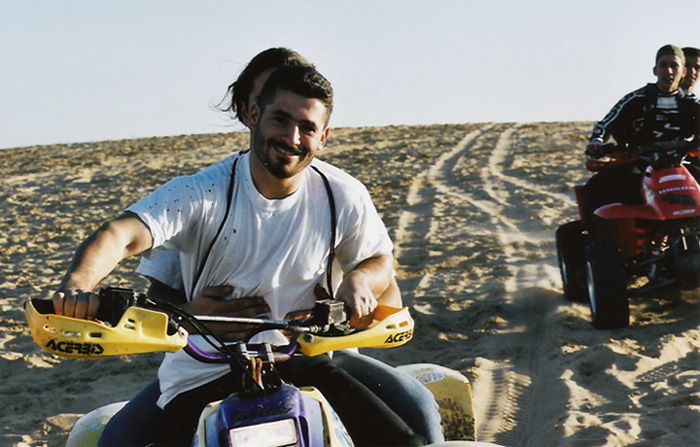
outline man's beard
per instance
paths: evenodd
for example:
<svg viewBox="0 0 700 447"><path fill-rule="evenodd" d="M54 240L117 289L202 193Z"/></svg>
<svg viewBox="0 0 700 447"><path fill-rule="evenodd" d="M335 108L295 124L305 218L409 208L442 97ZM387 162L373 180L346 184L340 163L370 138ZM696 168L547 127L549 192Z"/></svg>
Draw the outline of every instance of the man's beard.
<svg viewBox="0 0 700 447"><path fill-rule="evenodd" d="M266 140L261 136L261 132L257 128L253 140L253 152L265 167L269 173L278 178L285 179L292 177L303 170L309 164L310 160L305 158L309 152L308 149L301 147L293 147L278 139L270 139ZM269 155L277 147L282 148L284 152L292 153L298 155L299 161L294 167L290 169L289 164L277 161L273 161Z"/></svg>

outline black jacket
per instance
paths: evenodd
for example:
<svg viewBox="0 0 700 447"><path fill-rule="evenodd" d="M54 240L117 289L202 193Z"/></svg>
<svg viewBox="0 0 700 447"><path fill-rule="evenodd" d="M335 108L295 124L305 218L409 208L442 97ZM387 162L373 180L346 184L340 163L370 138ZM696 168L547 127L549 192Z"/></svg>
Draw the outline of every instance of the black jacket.
<svg viewBox="0 0 700 447"><path fill-rule="evenodd" d="M604 142L612 136L618 145L627 149L633 149L642 144L680 139L700 141L700 101L694 95L687 95L683 90L678 90L672 93L661 93L655 84L650 84L628 94L619 101L602 120L595 125L590 140Z"/></svg>

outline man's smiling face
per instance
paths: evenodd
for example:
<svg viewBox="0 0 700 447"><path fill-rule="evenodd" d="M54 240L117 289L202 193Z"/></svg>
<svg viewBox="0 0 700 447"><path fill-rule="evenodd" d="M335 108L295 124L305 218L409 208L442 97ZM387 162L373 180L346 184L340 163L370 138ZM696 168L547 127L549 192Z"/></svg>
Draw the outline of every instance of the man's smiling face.
<svg viewBox="0 0 700 447"><path fill-rule="evenodd" d="M269 173L279 179L286 179L296 176L308 165L316 154L325 144L328 134L327 120L328 116L326 108L320 100L305 97L289 91L279 90L275 96L274 100L265 106L262 112L255 104L252 108L251 115L255 123L255 128L253 132L253 153Z"/></svg>

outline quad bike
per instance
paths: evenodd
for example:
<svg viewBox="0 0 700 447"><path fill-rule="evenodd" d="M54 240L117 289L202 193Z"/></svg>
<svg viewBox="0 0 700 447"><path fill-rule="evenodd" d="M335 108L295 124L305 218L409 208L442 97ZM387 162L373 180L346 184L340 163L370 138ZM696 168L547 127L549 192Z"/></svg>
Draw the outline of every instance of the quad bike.
<svg viewBox="0 0 700 447"><path fill-rule="evenodd" d="M318 302L310 319L281 321L223 317L195 317L166 302L149 298L127 289L107 288L101 290L103 303L117 303L94 321L90 321L54 315L51 300L30 299L24 307L33 339L46 351L63 357L85 359L100 359L108 356L154 352L173 352L182 349L199 361L229 363L240 376L242 390L220 401L210 403L202 412L192 446L206 447L349 446L354 445L336 412L320 392L312 387L296 387L281 381L275 370L275 364L299 353L313 356L336 350L358 347L393 347L402 345L412 338L413 322L407 308L377 307L372 325L364 329L348 326L342 302L327 300ZM474 424L470 382L454 370L431 364L414 364L400 367L423 383L434 395L439 406L446 441L432 446L499 446L474 441ZM277 346L267 343L251 343L249 339L231 344L219 342L206 326L206 322L255 324L254 334L269 330L285 330L290 340L289 346ZM96 409L79 419L68 438L67 447L95 447L105 424L126 402L120 402ZM217 350L212 353L200 349L188 339L188 333L181 325L188 322L190 332L206 336Z"/></svg>
<svg viewBox="0 0 700 447"><path fill-rule="evenodd" d="M688 156L700 156L700 152L689 152L687 141L671 141L638 148L634 157L615 151L613 145L605 145L610 156L600 160L588 159L586 165L587 169L593 172L642 159L649 164L644 172L641 191L645 204L611 203L596 209L594 213L603 224L594 228L585 228L581 220L570 222L559 227L556 233L556 245L565 298L570 301L590 303L592 325L600 330L629 326L629 296L640 296L649 291L673 284L694 287L700 285L700 187L685 165ZM582 216L584 185L580 184L574 186L580 214Z"/></svg>

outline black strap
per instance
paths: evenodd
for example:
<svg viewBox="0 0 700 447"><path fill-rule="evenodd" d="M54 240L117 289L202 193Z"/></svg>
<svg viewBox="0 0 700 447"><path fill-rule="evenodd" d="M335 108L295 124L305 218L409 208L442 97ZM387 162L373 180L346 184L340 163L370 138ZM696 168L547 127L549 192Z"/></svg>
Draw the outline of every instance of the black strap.
<svg viewBox="0 0 700 447"><path fill-rule="evenodd" d="M326 274L327 276L327 283L328 293L331 299L333 298L332 275L332 266L335 255L335 249L336 231L337 221L334 197L328 180L325 174L324 174L315 166L311 166L321 177L324 183L327 193L329 201L331 217L331 230L329 254Z"/></svg>
<svg viewBox="0 0 700 447"><path fill-rule="evenodd" d="M333 298L332 275L332 266L335 256L335 251L336 229L337 223L336 210L334 198L330 184L326 176L316 166L310 166L321 176L328 195L331 217L331 230L329 254L326 273L327 279L327 287L330 298ZM210 243L200 266L194 279L190 296L194 299L194 292L216 241L221 233L228 218L231 208L236 168L240 156L234 160L228 188L226 212L222 221L214 237Z"/></svg>
<svg viewBox="0 0 700 447"><path fill-rule="evenodd" d="M199 280L215 243L223 229L229 215L231 206L234 186L235 174L238 161L240 159L240 155L234 160L232 168L227 195L227 202L226 211L215 236L211 241L194 279L190 296L194 299L194 291Z"/></svg>

